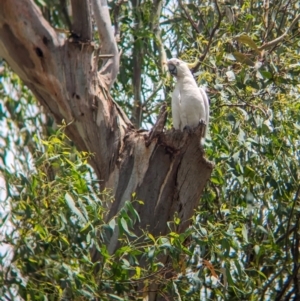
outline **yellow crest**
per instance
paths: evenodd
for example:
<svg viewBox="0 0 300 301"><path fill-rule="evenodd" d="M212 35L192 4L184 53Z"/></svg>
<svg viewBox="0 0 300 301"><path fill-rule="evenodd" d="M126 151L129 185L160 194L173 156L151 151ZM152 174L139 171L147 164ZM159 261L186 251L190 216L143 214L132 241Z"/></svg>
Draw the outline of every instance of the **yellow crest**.
<svg viewBox="0 0 300 301"><path fill-rule="evenodd" d="M187 63L188 68L191 69L195 68L199 61L198 60L197 58L193 63Z"/></svg>

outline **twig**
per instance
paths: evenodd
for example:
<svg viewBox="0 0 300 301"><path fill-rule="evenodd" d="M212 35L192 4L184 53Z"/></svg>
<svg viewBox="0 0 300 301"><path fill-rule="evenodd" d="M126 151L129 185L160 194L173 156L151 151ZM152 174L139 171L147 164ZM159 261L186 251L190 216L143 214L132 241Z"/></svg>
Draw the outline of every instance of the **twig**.
<svg viewBox="0 0 300 301"><path fill-rule="evenodd" d="M166 75L169 76L168 69L166 64L167 58L166 52L164 48L163 42L161 36L160 24L159 21L161 16L162 8L162 0L155 0L154 2L153 0L153 5L151 13L151 20L152 20L151 24L151 28L155 36L155 45L157 48L159 55L159 64L161 71L162 75Z"/></svg>
<svg viewBox="0 0 300 301"><path fill-rule="evenodd" d="M97 56L99 57L97 58L111 58L115 56L112 54L101 54Z"/></svg>
<svg viewBox="0 0 300 301"><path fill-rule="evenodd" d="M293 258L294 267L293 268L294 289L296 292L296 294L299 298L299 286L298 275L298 271L300 267L299 262L299 236L298 232L299 228L299 214L298 214L296 223L296 227L294 231L293 248L292 252Z"/></svg>
<svg viewBox="0 0 300 301"><path fill-rule="evenodd" d="M180 6L184 12L187 18L192 26L196 31L198 33L200 33L200 31L197 25L193 20L191 17L191 16L185 7L185 6L182 2L181 0L178 1Z"/></svg>
<svg viewBox="0 0 300 301"><path fill-rule="evenodd" d="M264 6L263 4L264 10L264 16L263 16L265 28L266 30L266 35L268 31L268 27L269 21L268 23L269 15L269 9L270 5L269 0L264 0Z"/></svg>
<svg viewBox="0 0 300 301"><path fill-rule="evenodd" d="M289 31L293 28L296 23L300 18L300 14L295 17L295 18L292 22L290 26L286 31L286 32L279 37L271 41L266 43L259 47L258 48L259 52L260 51L273 46L278 44L280 42L288 35Z"/></svg>
<svg viewBox="0 0 300 301"><path fill-rule="evenodd" d="M282 16L279 27L278 26L277 34L279 34L279 31L281 28L282 27L284 18L287 16L287 9L291 1L292 0L289 0L287 4L285 6L283 11ZM277 18L277 16L280 9L279 9L278 9L275 17L275 21ZM280 4L279 8L281 8L280 7L282 3L282 2L281 0Z"/></svg>
<svg viewBox="0 0 300 301"><path fill-rule="evenodd" d="M212 42L212 40L216 31L220 26L222 18L222 15L219 8L217 0L215 0L215 4L217 9L218 15L218 20L216 25L213 29L210 36L208 44L204 53L200 58L200 61L203 61L208 52Z"/></svg>
<svg viewBox="0 0 300 301"><path fill-rule="evenodd" d="M278 244L288 236L295 230L295 226L294 226L289 229L274 242L277 244Z"/></svg>
<svg viewBox="0 0 300 301"><path fill-rule="evenodd" d="M286 280L283 287L280 290L277 294L276 299L273 301L282 301L282 297L283 297L286 291L289 287L291 283L291 282L296 274L294 273L298 272L294 270L292 274L293 275L289 275Z"/></svg>
<svg viewBox="0 0 300 301"><path fill-rule="evenodd" d="M289 215L288 221L287 224L287 231L289 230L292 217L293 216L296 203L299 197L300 191L300 185L299 185L295 196L293 202L290 214ZM289 251L288 242L288 237L289 237L287 234L285 242L286 248L286 253L288 257L288 249Z"/></svg>
<svg viewBox="0 0 300 301"><path fill-rule="evenodd" d="M115 31L114 33L116 41L117 42L121 41L120 40L120 32L119 19L120 9L123 3L127 2L127 0L118 0L115 6L114 11L114 27Z"/></svg>
<svg viewBox="0 0 300 301"><path fill-rule="evenodd" d="M153 98L157 93L160 89L162 85L162 81L160 81L156 88L142 105L142 108L145 108L146 106Z"/></svg>
<svg viewBox="0 0 300 301"><path fill-rule="evenodd" d="M285 266L284 268L280 270L269 279L262 289L260 301L264 301L265 299L265 294L268 288L276 278L282 274L286 269Z"/></svg>
<svg viewBox="0 0 300 301"><path fill-rule="evenodd" d="M265 116L269 116L268 115L263 109L258 106L253 105L245 103L246 104L225 104L219 105L219 107L223 107L227 106L228 107L248 107L252 108L257 109L264 113Z"/></svg>
<svg viewBox="0 0 300 301"><path fill-rule="evenodd" d="M208 43L204 52L199 58L199 61L193 69L192 71L193 73L197 71L199 68L201 64L201 62L203 62L211 46L213 38L215 34L215 33L220 26L221 22L223 17L220 11L217 0L214 0L217 9L218 15L218 20L216 26L215 25L210 35Z"/></svg>

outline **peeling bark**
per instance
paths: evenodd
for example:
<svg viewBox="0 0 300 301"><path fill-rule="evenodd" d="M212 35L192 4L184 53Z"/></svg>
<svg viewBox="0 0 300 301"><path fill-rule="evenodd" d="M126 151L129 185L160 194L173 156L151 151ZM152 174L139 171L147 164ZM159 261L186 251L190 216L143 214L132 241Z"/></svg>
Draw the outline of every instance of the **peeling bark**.
<svg viewBox="0 0 300 301"><path fill-rule="evenodd" d="M167 234L167 221L172 220L176 211L182 221L178 231L183 231L189 224L192 214L198 203L205 185L211 174L213 167L205 158L199 142L203 129L201 125L191 133L176 131L163 131L166 114L165 110L162 111L157 123L150 133L137 131L122 110L111 98L109 91L116 77L119 67L118 49L112 31L106 1L93 0L92 5L97 22L101 41L101 55L113 55L104 59L101 69L98 73L98 50L91 44L84 41L60 38L43 17L39 9L32 0L2 0L0 14L0 54L9 64L31 90L39 102L52 113L58 123L64 120L68 124L67 133L79 149L95 153L90 162L93 167L101 184L101 189L109 188L113 191L115 200L112 204L107 218L112 218L135 191L137 199L144 200L144 205L136 205L141 218L137 232L147 228L152 234ZM84 33L81 37L89 37L89 27L80 27L76 20L73 25ZM111 252L115 249L117 241L115 236L110 243ZM85 20L90 17L87 12Z"/></svg>

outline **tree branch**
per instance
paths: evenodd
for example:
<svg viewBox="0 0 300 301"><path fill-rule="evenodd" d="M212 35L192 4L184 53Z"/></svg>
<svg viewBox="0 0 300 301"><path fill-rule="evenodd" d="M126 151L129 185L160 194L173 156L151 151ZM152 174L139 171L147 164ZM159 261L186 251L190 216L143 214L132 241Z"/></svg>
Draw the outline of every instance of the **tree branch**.
<svg viewBox="0 0 300 301"><path fill-rule="evenodd" d="M178 1L180 6L183 11L184 11L185 15L194 29L195 29L197 33L200 33L200 31L196 23L194 22L189 13L182 2L182 0L180 0Z"/></svg>
<svg viewBox="0 0 300 301"><path fill-rule="evenodd" d="M164 48L162 39L161 38L161 33L159 20L160 20L162 8L162 0L155 0L153 4L152 10L151 21L152 19L151 29L153 30L155 37L155 44L158 50L160 67L162 74L168 76L168 69L166 64L167 58L166 52Z"/></svg>
<svg viewBox="0 0 300 301"><path fill-rule="evenodd" d="M17 1L15 0L1 0L0 19L0 56L4 58L18 75L24 80L27 76L27 72L36 68L35 73L42 71L43 67L41 63L41 58L45 58L52 59L47 55L62 44L53 28L50 25L44 18L40 10L32 0ZM26 30L24 30L24 26L26 26ZM18 34L22 32L22 36ZM19 51L21 47L23 51ZM31 49L34 48L34 53Z"/></svg>
<svg viewBox="0 0 300 301"><path fill-rule="evenodd" d="M115 34L115 39L118 43L120 39L120 32L119 19L120 9L123 3L127 1L128 0L118 0L116 4L115 3L114 14L114 27L115 31L114 36Z"/></svg>
<svg viewBox="0 0 300 301"><path fill-rule="evenodd" d="M204 61L205 58L209 50L212 43L213 38L215 34L215 33L220 26L222 19L222 15L219 8L217 0L215 0L215 5L217 9L218 15L218 20L216 25L211 32L208 43L204 52L199 58L199 61L193 69L192 72L194 73L198 70L200 66L202 61Z"/></svg>
<svg viewBox="0 0 300 301"><path fill-rule="evenodd" d="M161 80L156 87L154 89L150 95L147 99L148 100L145 100L142 107L143 109L146 108L150 101L152 101L152 100L157 93L160 89L162 86L163 82Z"/></svg>
<svg viewBox="0 0 300 301"><path fill-rule="evenodd" d="M259 52L260 51L273 46L278 44L280 42L287 36L289 32L294 26L298 21L300 18L300 14L295 17L295 18L292 22L290 26L286 31L286 32L277 38L271 41L266 43L259 47L258 48Z"/></svg>
<svg viewBox="0 0 300 301"><path fill-rule="evenodd" d="M73 21L71 26L72 30L72 33L76 35L81 41L91 41L92 39L92 23L91 18L90 5L89 0L71 0Z"/></svg>
<svg viewBox="0 0 300 301"><path fill-rule="evenodd" d="M267 290L273 282L278 276L282 275L283 272L287 270L286 269L285 267L282 269L281 269L270 277L263 286L261 290L260 297L261 295L260 301L264 301L265 299L265 294Z"/></svg>
<svg viewBox="0 0 300 301"><path fill-rule="evenodd" d="M113 55L113 58L104 59L100 70L100 74L103 75L108 88L111 88L116 79L117 75L119 71L119 53L113 32L112 27L111 21L109 13L109 9L106 0L91 0L95 19L97 26L100 38L101 44L101 54L109 54Z"/></svg>
<svg viewBox="0 0 300 301"><path fill-rule="evenodd" d="M292 218L294 215L294 213L295 207L300 195L300 185L299 185L295 196L293 201L291 211L288 218L287 227L287 232L289 231L291 223ZM286 251L288 255L289 247L288 242L288 238L289 236L287 235L285 240L286 250Z"/></svg>
<svg viewBox="0 0 300 301"><path fill-rule="evenodd" d="M245 103L243 104L223 104L218 106L221 107L249 107L253 109L257 109L261 111L263 113L264 113L265 116L269 116L268 115L261 107L255 105L247 104L249 103Z"/></svg>
<svg viewBox="0 0 300 301"><path fill-rule="evenodd" d="M81 47L67 40L60 38L42 15L39 9L33 0L2 0L0 14L0 54L8 63L33 93L38 100L54 117L59 124L65 119L66 124L71 124L67 128L67 133L80 150L89 151L95 154L91 159L91 165L95 168L98 178L104 181L108 179L110 172L110 167L114 165L123 136L130 122L122 118L109 94L105 91L112 83L109 78L95 72L98 66L92 59L95 49L90 43ZM116 61L118 66L118 59L113 58L104 58L107 63ZM111 26L101 31L112 32ZM107 49L103 54L114 54ZM94 102L98 108L97 113L93 108ZM109 44L109 40L105 39L104 46ZM106 6L106 12L109 19L108 10ZM116 43L112 42L116 50ZM112 70L107 68L108 72Z"/></svg>
<svg viewBox="0 0 300 301"><path fill-rule="evenodd" d="M154 44L156 48L158 53L158 59L159 69L161 77L163 80L168 79L170 78L170 74L168 71L167 65L166 64L167 60L167 56L161 36L160 24L159 22L161 17L163 1L161 0L155 0L153 3L151 14L151 28L154 34ZM166 100L167 96L168 92L166 86L164 89L165 98ZM147 99L149 100L156 92L153 92L151 96ZM143 105L144 107L145 105L145 101Z"/></svg>
<svg viewBox="0 0 300 301"><path fill-rule="evenodd" d="M222 19L222 15L219 8L217 0L215 0L215 5L217 9L218 15L218 20L216 25L213 29L210 35L208 44L203 54L200 58L201 63L205 58L210 48L212 42L213 36L214 38L215 33L220 26Z"/></svg>

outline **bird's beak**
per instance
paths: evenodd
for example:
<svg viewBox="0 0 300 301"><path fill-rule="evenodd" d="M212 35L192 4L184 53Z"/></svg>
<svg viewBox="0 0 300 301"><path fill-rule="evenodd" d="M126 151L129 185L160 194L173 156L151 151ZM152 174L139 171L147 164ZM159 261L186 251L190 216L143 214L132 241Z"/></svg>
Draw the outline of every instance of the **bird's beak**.
<svg viewBox="0 0 300 301"><path fill-rule="evenodd" d="M166 64L168 65L168 69L171 75L176 76L177 76L177 70L176 66L170 63Z"/></svg>

